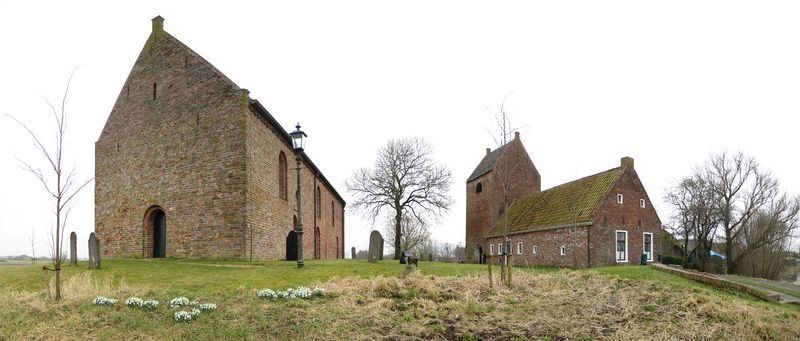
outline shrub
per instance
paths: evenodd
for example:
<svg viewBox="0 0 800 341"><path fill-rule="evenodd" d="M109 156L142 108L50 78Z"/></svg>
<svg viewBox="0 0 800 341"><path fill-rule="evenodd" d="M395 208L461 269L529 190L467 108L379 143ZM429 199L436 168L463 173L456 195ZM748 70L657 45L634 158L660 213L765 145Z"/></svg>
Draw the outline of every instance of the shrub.
<svg viewBox="0 0 800 341"><path fill-rule="evenodd" d="M662 264L669 265L682 265L683 261L682 258L678 257L668 256L664 255L666 256L662 256Z"/></svg>

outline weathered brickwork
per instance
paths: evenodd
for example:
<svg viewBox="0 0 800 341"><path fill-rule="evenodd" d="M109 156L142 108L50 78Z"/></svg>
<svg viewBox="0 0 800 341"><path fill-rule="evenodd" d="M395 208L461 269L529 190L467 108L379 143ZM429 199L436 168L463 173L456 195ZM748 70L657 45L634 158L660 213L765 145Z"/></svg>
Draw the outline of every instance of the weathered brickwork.
<svg viewBox="0 0 800 341"><path fill-rule="evenodd" d="M605 194L587 211L587 219L553 226L523 228L509 233L510 251L514 256L515 265L549 265L578 268L626 264L639 264L644 248L644 233L652 234L652 246L651 261L655 261L662 252L661 222L634 168L633 158L622 158L619 168L604 172L604 176L613 175L615 180L608 183ZM498 255L503 239L502 234L497 233L497 222L503 212L502 208L492 207L496 200L502 201L502 197L492 196L480 197L484 193L491 193L492 189L485 186L497 187L489 173L467 183L467 245L475 245L483 239L482 252ZM627 231L627 258L624 262L616 259L617 231ZM565 205L582 198L567 197L563 203L554 202L534 207L551 207ZM531 194L540 192L539 186L527 187ZM483 187L482 193L476 193L475 188L480 181ZM473 252L467 251L466 257L474 259ZM557 196L548 196L549 200L563 199ZM618 203L618 195L622 195L622 203ZM598 184L589 179L586 184ZM519 187L531 186L520 182ZM579 187L576 192L582 192Z"/></svg>
<svg viewBox="0 0 800 341"><path fill-rule="evenodd" d="M485 237L494 224L496 218L504 208L502 182L500 178L504 172L504 160L499 156L496 162L492 164L488 172L468 181L466 188L467 215L466 220L466 256L469 261L475 261L476 250L488 253L488 244L484 242ZM503 156L508 157L508 164L513 166L513 171L509 172L509 182L515 184L511 189L509 197L512 202L518 198L527 194L539 192L541 187L541 179L539 174L523 145L517 133L515 139L508 143L502 150ZM488 149L485 158L491 158L490 153L498 153L498 151L490 152ZM476 191L480 184L481 192Z"/></svg>
<svg viewBox="0 0 800 341"><path fill-rule="evenodd" d="M163 19L157 17L153 22L153 31L136 61L96 144L95 186L95 211L96 231L103 247L104 257L153 257L156 230L154 218L160 211L166 215L166 256L188 257L281 259L286 255L286 235L292 229L296 206L294 193L296 188L295 158L285 132L257 102L204 59L163 30ZM344 222L344 202L309 159L301 169L303 188L304 258L343 258ZM287 157L287 195L284 199L279 194L278 158L281 151ZM315 186L320 186L322 218L315 218ZM317 242L314 231L316 226L321 230ZM314 242L320 243L319 252L315 255Z"/></svg>

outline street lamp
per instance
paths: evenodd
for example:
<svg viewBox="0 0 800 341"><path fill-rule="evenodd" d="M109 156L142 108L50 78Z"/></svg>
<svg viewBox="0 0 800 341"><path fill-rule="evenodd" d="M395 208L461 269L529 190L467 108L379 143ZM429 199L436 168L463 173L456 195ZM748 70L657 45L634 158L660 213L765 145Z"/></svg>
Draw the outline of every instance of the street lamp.
<svg viewBox="0 0 800 341"><path fill-rule="evenodd" d="M290 134L296 156L297 186L296 192L297 210L297 224L295 228L295 231L297 235L297 253L298 251L297 260L297 264L298 268L302 268L304 266L303 255L303 243L302 239L303 231L302 216L301 179L300 174L302 158L302 153L304 149L305 139L307 136L300 128L299 122L296 126L296 130L291 133Z"/></svg>

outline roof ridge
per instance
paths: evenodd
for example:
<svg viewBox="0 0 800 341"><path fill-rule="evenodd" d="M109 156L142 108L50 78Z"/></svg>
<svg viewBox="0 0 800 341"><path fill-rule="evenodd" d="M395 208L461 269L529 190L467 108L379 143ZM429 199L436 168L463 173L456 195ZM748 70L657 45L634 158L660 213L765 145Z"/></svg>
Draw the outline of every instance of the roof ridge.
<svg viewBox="0 0 800 341"><path fill-rule="evenodd" d="M560 187L572 184L579 181L583 180L609 172L614 171L622 170L622 167L617 167L609 169L593 174L589 175L573 180L560 184L542 191L533 194L536 194L556 189Z"/></svg>

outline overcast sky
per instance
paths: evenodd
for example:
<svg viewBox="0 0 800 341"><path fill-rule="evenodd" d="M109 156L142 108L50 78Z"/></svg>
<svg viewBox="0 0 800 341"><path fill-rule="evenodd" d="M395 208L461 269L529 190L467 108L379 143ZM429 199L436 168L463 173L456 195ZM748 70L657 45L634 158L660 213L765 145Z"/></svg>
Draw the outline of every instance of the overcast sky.
<svg viewBox="0 0 800 341"><path fill-rule="evenodd" d="M797 119L800 103L800 1L597 1L511 2L489 1L318 2L302 1L267 3L174 1L86 2L0 0L0 114L14 115L44 134L53 129L43 97L59 102L70 72L77 67L67 106L69 116L68 155L81 177L94 176L94 143L133 64L151 30L151 17L164 16L166 30L201 55L262 103L288 131L298 120L309 135L307 152L347 201L344 181L356 168L371 165L378 147L390 137L421 136L434 144L438 158L454 172L453 209L433 230L434 238L455 243L465 241L465 181L489 147L496 147L487 129L494 129L492 109L508 94L507 110L542 177L543 189L617 166L621 156L635 157L638 172L664 223L670 215L662 200L664 188L714 152L739 149L757 158L765 168L771 169L785 190L800 194L800 163L797 156ZM36 226L37 254L46 254L46 233L52 225L52 205L35 179L19 168L16 159L36 160L31 142L12 121L0 117L0 255L29 254L28 235ZM86 257L85 242L94 225L94 189L90 186L77 199L67 229L78 231L80 256ZM352 211L347 211L345 248L366 249L370 224Z"/></svg>

